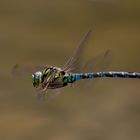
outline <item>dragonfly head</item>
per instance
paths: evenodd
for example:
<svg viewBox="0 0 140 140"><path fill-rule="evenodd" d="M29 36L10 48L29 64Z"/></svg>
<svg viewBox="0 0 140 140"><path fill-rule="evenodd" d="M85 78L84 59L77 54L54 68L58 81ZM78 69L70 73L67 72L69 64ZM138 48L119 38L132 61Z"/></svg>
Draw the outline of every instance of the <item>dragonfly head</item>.
<svg viewBox="0 0 140 140"><path fill-rule="evenodd" d="M37 72L36 73L32 75L32 85L37 88L38 86L39 88L39 86L42 82L42 74L43 76L42 72L39 71Z"/></svg>

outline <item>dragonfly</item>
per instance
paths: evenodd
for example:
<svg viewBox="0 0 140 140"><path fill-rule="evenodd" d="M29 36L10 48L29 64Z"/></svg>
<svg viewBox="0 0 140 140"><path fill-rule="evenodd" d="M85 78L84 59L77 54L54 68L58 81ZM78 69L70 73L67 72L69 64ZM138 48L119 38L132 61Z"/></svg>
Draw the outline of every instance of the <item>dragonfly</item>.
<svg viewBox="0 0 140 140"><path fill-rule="evenodd" d="M33 87L37 88L42 93L46 92L45 93L49 90L60 89L67 86L72 84L80 80L88 79L103 78L140 78L140 73L136 72L128 72L110 71L96 71L99 69L95 67L99 66L98 65L99 62L100 64L101 69L106 69L106 65L104 65L105 60L110 59L110 51L108 50L106 51L100 55L92 59L87 63L83 66L82 67L81 59L84 51L86 47L85 47L88 41L91 36L92 32L92 30L89 30L85 35L81 41L78 47L75 49L73 54L72 55L68 60L63 67L49 66L48 65L41 67L36 67L36 69L38 70L31 74L32 82ZM17 64L13 67L12 72L15 75L17 75L17 70L19 69L19 65ZM88 70L89 66L96 70L93 72L84 72L85 69ZM22 71L25 72L25 69Z"/></svg>

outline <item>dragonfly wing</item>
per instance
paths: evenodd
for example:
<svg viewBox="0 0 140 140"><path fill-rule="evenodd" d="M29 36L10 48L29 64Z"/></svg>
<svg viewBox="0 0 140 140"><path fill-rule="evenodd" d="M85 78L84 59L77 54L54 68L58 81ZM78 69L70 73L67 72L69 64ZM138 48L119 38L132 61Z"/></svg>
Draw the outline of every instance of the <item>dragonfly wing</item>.
<svg viewBox="0 0 140 140"><path fill-rule="evenodd" d="M36 66L34 67L30 66L26 66L17 64L15 65L14 65L11 71L12 76L22 79L27 79L25 78L31 77L31 75L35 73L37 71L44 71L42 70L48 67L47 65L45 66Z"/></svg>
<svg viewBox="0 0 140 140"><path fill-rule="evenodd" d="M104 52L91 59L85 64L81 70L81 73L98 72L101 71L105 71L110 67L112 58L112 54L110 50L108 50ZM86 80L82 80L79 82L75 83L75 85L79 87L80 91L82 87L82 90L86 90L92 88L94 84L98 79L88 79Z"/></svg>
<svg viewBox="0 0 140 140"><path fill-rule="evenodd" d="M56 89L50 90L52 89L48 89L44 92L47 92L45 94L39 93L37 93L37 98L39 101L43 101L50 102L57 98L61 93L61 89ZM46 95L48 96L45 96Z"/></svg>
<svg viewBox="0 0 140 140"><path fill-rule="evenodd" d="M62 70L66 71L67 72L79 72L79 68L81 67L81 63L82 55L84 51L86 45L88 41L91 36L92 32L92 30L89 30L85 35L82 40L81 40L79 45L76 49L73 54L63 67Z"/></svg>
<svg viewBox="0 0 140 140"><path fill-rule="evenodd" d="M48 97L49 91L48 89L49 83L46 83L46 86L44 88L40 87L37 89L37 99L40 101L45 101L45 95L47 95ZM44 84L45 84L45 83L44 82Z"/></svg>
<svg viewBox="0 0 140 140"><path fill-rule="evenodd" d="M49 90L47 94L47 99L46 97L47 102L50 102L54 100L59 96L60 96L61 92L61 91L60 87L59 89Z"/></svg>
<svg viewBox="0 0 140 140"><path fill-rule="evenodd" d="M49 102L55 99L56 98L61 94L61 89L59 88L58 89L53 89L53 90L52 89L47 89L48 86L45 88L44 92L43 90L40 90L39 92L37 92L37 97L39 101L46 101ZM49 84L48 84L49 85Z"/></svg>
<svg viewBox="0 0 140 140"><path fill-rule="evenodd" d="M111 51L109 50L106 51L96 56L91 59L86 63L84 63L86 64L82 67L81 72L85 73L94 72L104 71L111 65L112 55Z"/></svg>

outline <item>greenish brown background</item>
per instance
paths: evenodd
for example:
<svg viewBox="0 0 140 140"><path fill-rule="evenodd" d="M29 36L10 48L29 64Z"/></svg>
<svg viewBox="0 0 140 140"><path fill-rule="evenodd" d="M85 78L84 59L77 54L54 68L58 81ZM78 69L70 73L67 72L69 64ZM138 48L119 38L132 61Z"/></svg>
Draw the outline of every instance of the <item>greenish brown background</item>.
<svg viewBox="0 0 140 140"><path fill-rule="evenodd" d="M6 0L0 2L0 83L0 139L3 140L140 140L140 81L129 79L102 79L95 83L92 89L83 92L73 87L68 87L63 90L61 95L53 101L49 103L43 102L39 102L36 98L36 93L32 87L30 79L20 80L12 77L10 72L14 64L35 65L49 64L59 66L63 65L74 49L78 44L83 35L91 28L93 29L93 36L88 45L86 51L86 58L94 56L110 48L113 55L112 61L111 70L126 71L135 71L140 72L140 2L137 0L89 0L30 0Z"/></svg>

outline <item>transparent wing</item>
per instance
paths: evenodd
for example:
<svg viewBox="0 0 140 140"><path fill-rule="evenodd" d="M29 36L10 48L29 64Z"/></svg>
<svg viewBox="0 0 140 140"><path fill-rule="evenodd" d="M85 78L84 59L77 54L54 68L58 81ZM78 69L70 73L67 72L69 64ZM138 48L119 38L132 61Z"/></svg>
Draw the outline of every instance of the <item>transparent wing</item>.
<svg viewBox="0 0 140 140"><path fill-rule="evenodd" d="M86 45L88 41L91 36L92 32L92 30L89 30L85 35L81 41L79 45L76 49L73 54L63 67L62 69L67 72L79 72L80 66L81 68L81 63L82 55L84 51Z"/></svg>
<svg viewBox="0 0 140 140"><path fill-rule="evenodd" d="M56 98L61 94L61 89L59 88L57 89L52 89L54 90L50 89L47 89L44 91L41 90L37 91L37 98L39 101L43 101L50 102Z"/></svg>
<svg viewBox="0 0 140 140"><path fill-rule="evenodd" d="M85 47L92 34L92 30L89 30L86 34L81 41L79 45L76 49L73 54L67 62L62 69L67 72L82 73L91 72L104 71L109 67L111 63L112 57L110 50L108 50L100 54L99 55L94 57L88 61L88 62L83 65L81 64L83 64L82 60L82 56L85 49ZM85 87L90 86L88 85L93 85L93 81L96 81L94 80L96 79L92 80L94 79L90 80L84 80L80 81L80 86ZM77 83L76 84L77 86Z"/></svg>
<svg viewBox="0 0 140 140"><path fill-rule="evenodd" d="M82 73L97 72L101 71L105 71L110 67L112 58L112 54L110 50L108 50L96 56L91 59L86 63L85 64L81 69L80 72ZM76 83L75 82L75 86L79 87L80 91L82 87L82 91L83 90L91 89L96 81L100 79L86 79L88 80L84 79L86 80L82 80Z"/></svg>
<svg viewBox="0 0 140 140"><path fill-rule="evenodd" d="M54 89L52 90L48 89L44 94L42 93L37 92L36 96L39 101L43 101L47 102L47 103L52 101L58 97L61 93L61 89Z"/></svg>
<svg viewBox="0 0 140 140"><path fill-rule="evenodd" d="M112 51L108 50L102 53L97 56L96 56L91 59L86 63L83 66L82 63L83 65L82 59L83 53L85 49L85 47L92 34L92 30L89 30L85 35L81 41L79 45L76 49L73 54L67 62L63 67L62 69L67 72L72 72L76 73L85 72L91 72L102 71L109 67L109 66L111 62L112 57L111 52Z"/></svg>
<svg viewBox="0 0 140 140"><path fill-rule="evenodd" d="M31 66L26 66L17 64L15 65L14 65L11 71L12 76L22 79L27 79L25 78L31 77L31 75L35 73L37 71L44 71L42 70L48 67L47 65L45 66L33 66L35 67Z"/></svg>
<svg viewBox="0 0 140 140"><path fill-rule="evenodd" d="M93 72L105 71L108 67L109 69L109 67L111 63L112 58L112 54L110 50L108 50L96 56L91 59L86 63L84 63L86 64L82 67L80 72L86 73Z"/></svg>

